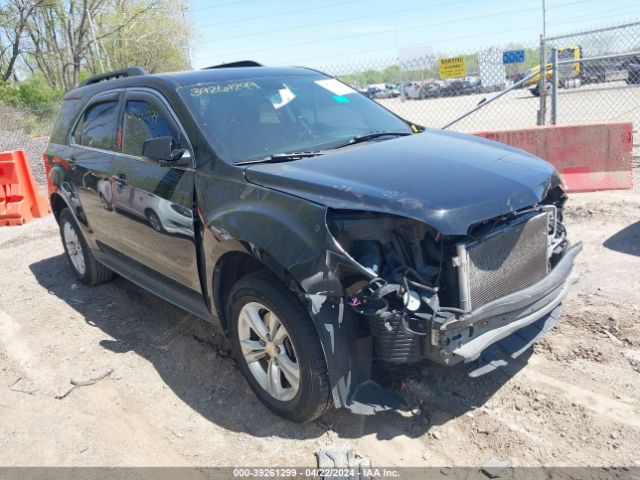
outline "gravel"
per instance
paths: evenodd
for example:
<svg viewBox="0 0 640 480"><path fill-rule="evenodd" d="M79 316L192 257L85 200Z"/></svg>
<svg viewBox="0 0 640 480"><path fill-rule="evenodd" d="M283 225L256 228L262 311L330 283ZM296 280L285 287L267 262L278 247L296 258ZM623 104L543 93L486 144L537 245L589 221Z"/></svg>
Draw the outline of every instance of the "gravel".
<svg viewBox="0 0 640 480"><path fill-rule="evenodd" d="M30 166L36 182L42 186L46 185L46 175L42 158L48 142L48 137L42 137L32 138L19 132L0 130L0 152L16 150L24 150L26 151Z"/></svg>

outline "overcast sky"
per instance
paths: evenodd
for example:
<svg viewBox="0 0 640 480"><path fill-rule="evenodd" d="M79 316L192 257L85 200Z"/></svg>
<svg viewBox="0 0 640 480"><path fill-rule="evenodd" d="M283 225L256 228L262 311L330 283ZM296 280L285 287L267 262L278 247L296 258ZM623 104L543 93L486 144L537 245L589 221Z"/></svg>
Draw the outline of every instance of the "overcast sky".
<svg viewBox="0 0 640 480"><path fill-rule="evenodd" d="M320 68L345 64L371 63L396 58L400 49L411 47L431 47L434 51L455 54L476 51L480 46L503 46L514 41L534 47L542 30L542 0L418 0L414 1L368 0L310 0L304 1L282 0L192 0L192 16L199 36L191 53L193 67L198 68L236 60L251 59L267 65L301 65ZM547 34L557 34L582 30L640 19L640 1L620 0L547 0Z"/></svg>

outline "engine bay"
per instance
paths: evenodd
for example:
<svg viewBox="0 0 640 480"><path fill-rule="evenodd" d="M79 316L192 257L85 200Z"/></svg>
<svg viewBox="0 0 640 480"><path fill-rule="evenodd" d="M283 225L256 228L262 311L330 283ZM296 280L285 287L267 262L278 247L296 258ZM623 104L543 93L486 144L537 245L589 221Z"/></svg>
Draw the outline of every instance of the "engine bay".
<svg viewBox="0 0 640 480"><path fill-rule="evenodd" d="M458 322L463 322L481 305L478 299L495 302L498 292L503 296L529 286L547 275L562 257L568 245L562 223L562 207L566 198L560 189L549 193L543 203L474 225L465 236L447 236L416 220L382 213L330 211L327 220L330 232L341 249L354 263L354 272L345 279L348 304L366 319L371 333L375 339L377 356L384 361L396 363L414 362L426 357L440 358L438 351L444 342L452 343L452 336L444 339L436 332L445 325L449 330ZM470 332L462 332L469 338L474 337L473 326ZM485 291L477 294L482 286Z"/></svg>

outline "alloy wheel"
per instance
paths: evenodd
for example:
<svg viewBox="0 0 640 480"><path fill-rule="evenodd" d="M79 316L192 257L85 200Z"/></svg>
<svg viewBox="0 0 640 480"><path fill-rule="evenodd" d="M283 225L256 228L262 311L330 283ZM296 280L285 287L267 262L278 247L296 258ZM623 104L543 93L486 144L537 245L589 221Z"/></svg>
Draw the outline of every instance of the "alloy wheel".
<svg viewBox="0 0 640 480"><path fill-rule="evenodd" d="M86 268L84 254L82 250L82 246L79 238L73 226L68 222L66 222L63 227L64 240L69 258L73 266L81 277L86 273Z"/></svg>
<svg viewBox="0 0 640 480"><path fill-rule="evenodd" d="M243 356L252 374L261 387L270 395L278 401L288 401L294 398L299 390L300 378L300 368L294 348L287 330L276 315L267 307L257 302L250 302L243 306L238 317L238 335Z"/></svg>

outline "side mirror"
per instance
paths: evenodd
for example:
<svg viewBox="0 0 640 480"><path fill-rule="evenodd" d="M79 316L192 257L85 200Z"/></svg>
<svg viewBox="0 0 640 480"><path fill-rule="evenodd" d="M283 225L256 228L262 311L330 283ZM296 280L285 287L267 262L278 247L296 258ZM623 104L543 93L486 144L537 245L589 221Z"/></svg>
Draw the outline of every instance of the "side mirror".
<svg viewBox="0 0 640 480"><path fill-rule="evenodd" d="M191 167L191 157L187 154L187 150L183 149L173 149L173 137L165 136L167 137L159 137L148 139L143 143L142 158L148 161L157 162L160 167Z"/></svg>

